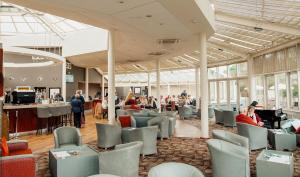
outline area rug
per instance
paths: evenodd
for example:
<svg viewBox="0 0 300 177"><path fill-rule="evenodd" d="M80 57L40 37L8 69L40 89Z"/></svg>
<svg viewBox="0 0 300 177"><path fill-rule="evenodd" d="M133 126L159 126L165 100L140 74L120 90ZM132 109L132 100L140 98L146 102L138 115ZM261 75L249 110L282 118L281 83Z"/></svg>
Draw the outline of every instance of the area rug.
<svg viewBox="0 0 300 177"><path fill-rule="evenodd" d="M205 139L195 138L183 138L175 137L162 141L158 140L158 155L150 155L140 159L140 167L139 169L140 177L147 177L148 171L153 167L159 164L166 162L179 162L188 164L192 165L196 167L203 172L206 177L212 177L212 168L210 158L210 156ZM35 154L37 160L38 166L38 170L37 177L51 177L48 167L48 152L41 153ZM300 150L299 148L294 152L295 164L295 170L294 177L300 177ZM255 160L260 151L252 151L250 155L250 159L251 167L250 165L251 172L251 176L254 177L256 176L255 165ZM229 128L214 124L209 127L212 129L224 129L230 131L236 131L235 128ZM88 147L89 146L99 152L104 150L97 147L96 141L88 143ZM197 120L186 120L193 125L198 126L200 121L196 119Z"/></svg>

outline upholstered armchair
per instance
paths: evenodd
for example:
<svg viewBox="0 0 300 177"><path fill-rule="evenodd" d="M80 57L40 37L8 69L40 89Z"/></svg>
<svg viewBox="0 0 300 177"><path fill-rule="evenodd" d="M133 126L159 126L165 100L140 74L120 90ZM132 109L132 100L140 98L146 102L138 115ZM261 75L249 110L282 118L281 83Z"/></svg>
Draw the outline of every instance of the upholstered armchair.
<svg viewBox="0 0 300 177"><path fill-rule="evenodd" d="M268 136L267 128L265 128L248 124L242 123L237 123L237 130L239 135L246 137L249 139L250 149L251 150L261 149L267 147L268 145L267 135Z"/></svg>
<svg viewBox="0 0 300 177"><path fill-rule="evenodd" d="M164 112L160 115L164 115L168 117L169 121L169 137L172 137L175 131L176 121L177 112L175 111L168 111Z"/></svg>
<svg viewBox="0 0 300 177"><path fill-rule="evenodd" d="M223 110L222 113L223 120L224 126L228 126L235 127L236 125L236 121L235 117L237 116L237 112L228 110Z"/></svg>
<svg viewBox="0 0 300 177"><path fill-rule="evenodd" d="M156 118L154 117L159 117L160 115L160 114L155 112L146 110L142 110L142 111L134 113L132 115L136 122L136 127L140 128L141 127L145 127L147 126L147 122L151 119Z"/></svg>
<svg viewBox="0 0 300 177"><path fill-rule="evenodd" d="M143 144L143 143L139 141L137 142L132 142L130 143L117 145L114 150L110 151L102 152L99 153L99 170L100 174L110 174L119 176L124 177L139 177L139 162L140 154Z"/></svg>
<svg viewBox="0 0 300 177"><path fill-rule="evenodd" d="M148 177L205 177L202 172L193 166L187 164L181 163L170 162L168 163L163 163L152 168L150 170L148 174Z"/></svg>
<svg viewBox="0 0 300 177"><path fill-rule="evenodd" d="M33 155L31 150L28 148L28 144L27 141L21 140L16 140L12 141L8 141L7 143L9 151L9 155L7 156L1 156L0 161L0 176L3 177L35 177L36 175L36 168L35 159Z"/></svg>
<svg viewBox="0 0 300 177"><path fill-rule="evenodd" d="M157 141L158 127L156 126L152 126L148 127L136 128L131 128L122 130L122 141L123 143L127 143L132 142L139 141L143 142L143 146L141 150L141 154L144 156L145 155L156 154L157 152Z"/></svg>
<svg viewBox="0 0 300 177"><path fill-rule="evenodd" d="M237 145L240 146L244 147L249 150L249 139L245 137L238 135L234 133L222 130L212 130L212 134L213 138L223 140Z"/></svg>
<svg viewBox="0 0 300 177"><path fill-rule="evenodd" d="M222 110L218 109L214 109L215 117L215 122L218 123L219 123L223 124L224 122L224 118L222 112Z"/></svg>
<svg viewBox="0 0 300 177"><path fill-rule="evenodd" d="M121 144L121 128L119 125L115 125L107 124L96 123L97 137L97 146L101 148L107 148L112 147L116 145Z"/></svg>
<svg viewBox="0 0 300 177"><path fill-rule="evenodd" d="M250 177L249 152L246 148L221 140L215 139L211 139L207 141L207 142L212 162L213 177Z"/></svg>
<svg viewBox="0 0 300 177"><path fill-rule="evenodd" d="M149 126L157 126L159 127L159 131L158 132L157 137L161 138L161 140L164 138L169 138L169 121L168 117L164 116L160 116L162 117L156 117L148 121L147 124Z"/></svg>
<svg viewBox="0 0 300 177"><path fill-rule="evenodd" d="M197 116L198 109L197 111L194 106L185 105L182 107L178 107L179 114L180 118L196 118Z"/></svg>
<svg viewBox="0 0 300 177"><path fill-rule="evenodd" d="M75 127L71 127L65 126L66 127L62 127L55 129L53 134L54 136L55 148L59 148L69 146L81 146L82 144L82 139L80 131L76 128Z"/></svg>

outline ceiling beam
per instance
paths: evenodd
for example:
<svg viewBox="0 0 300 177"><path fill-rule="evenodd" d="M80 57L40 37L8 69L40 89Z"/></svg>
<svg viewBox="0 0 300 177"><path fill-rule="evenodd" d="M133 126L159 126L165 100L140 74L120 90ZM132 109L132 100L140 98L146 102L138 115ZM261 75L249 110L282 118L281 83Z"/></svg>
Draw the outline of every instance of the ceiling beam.
<svg viewBox="0 0 300 177"><path fill-rule="evenodd" d="M209 41L209 45L207 46L211 46L216 48L220 48L228 52L233 53L231 54L244 58L248 57L247 56L247 55L232 49L231 49L228 47L224 45L214 43L214 42Z"/></svg>
<svg viewBox="0 0 300 177"><path fill-rule="evenodd" d="M226 13L221 12L217 12L216 15L216 20L241 25L252 27L259 27L268 30L279 32L287 34L299 36L300 34L300 29L291 27L286 26L288 25L283 25L276 23L272 23L264 21L260 21L249 18L233 16Z"/></svg>

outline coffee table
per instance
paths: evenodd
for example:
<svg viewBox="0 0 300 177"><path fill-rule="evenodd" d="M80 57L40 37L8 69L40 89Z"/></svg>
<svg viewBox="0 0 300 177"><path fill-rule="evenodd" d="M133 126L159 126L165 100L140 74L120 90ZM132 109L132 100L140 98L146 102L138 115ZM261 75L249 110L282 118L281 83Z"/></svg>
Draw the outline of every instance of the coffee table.
<svg viewBox="0 0 300 177"><path fill-rule="evenodd" d="M297 137L296 139L296 134L292 133L289 133L281 129L268 129L268 135L269 141L272 147L276 150L287 150L292 151L296 150L297 144L296 146Z"/></svg>
<svg viewBox="0 0 300 177"><path fill-rule="evenodd" d="M271 150L264 150L257 156L256 161L256 171L257 177L293 177L294 169L294 160L293 155L291 152L287 152Z"/></svg>
<svg viewBox="0 0 300 177"><path fill-rule="evenodd" d="M49 152L49 168L51 173L53 177L86 177L92 175L99 174L99 163L98 152L95 151L89 147L85 145L81 146L73 147L68 147L55 149L51 149Z"/></svg>

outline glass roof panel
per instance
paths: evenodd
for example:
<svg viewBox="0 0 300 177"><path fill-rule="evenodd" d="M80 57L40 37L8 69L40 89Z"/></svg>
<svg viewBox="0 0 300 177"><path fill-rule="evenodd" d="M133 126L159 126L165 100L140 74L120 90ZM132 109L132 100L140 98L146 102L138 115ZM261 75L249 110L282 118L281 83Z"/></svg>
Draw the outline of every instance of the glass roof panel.
<svg viewBox="0 0 300 177"><path fill-rule="evenodd" d="M32 31L28 25L26 24L28 23L15 23L15 25L17 29L18 32L25 33L31 33Z"/></svg>
<svg viewBox="0 0 300 177"><path fill-rule="evenodd" d="M0 23L1 30L0 31L3 32L16 32L15 25L14 27L13 23Z"/></svg>
<svg viewBox="0 0 300 177"><path fill-rule="evenodd" d="M12 18L9 16L0 16L0 21L3 22L12 22Z"/></svg>
<svg viewBox="0 0 300 177"><path fill-rule="evenodd" d="M38 22L34 17L28 16L24 16L25 20L28 22Z"/></svg>
<svg viewBox="0 0 300 177"><path fill-rule="evenodd" d="M49 30L45 30L47 29L42 25L39 23L28 23L28 24L31 28L33 31L34 32L39 33L46 32Z"/></svg>
<svg viewBox="0 0 300 177"><path fill-rule="evenodd" d="M12 16L13 21L16 22L20 22L25 23L25 18L24 20L23 16Z"/></svg>

